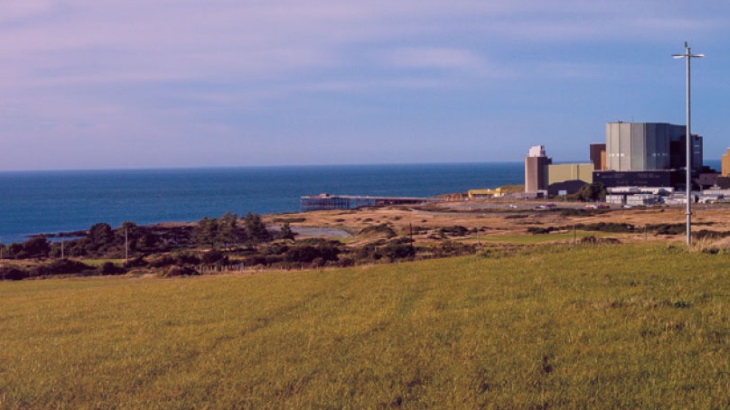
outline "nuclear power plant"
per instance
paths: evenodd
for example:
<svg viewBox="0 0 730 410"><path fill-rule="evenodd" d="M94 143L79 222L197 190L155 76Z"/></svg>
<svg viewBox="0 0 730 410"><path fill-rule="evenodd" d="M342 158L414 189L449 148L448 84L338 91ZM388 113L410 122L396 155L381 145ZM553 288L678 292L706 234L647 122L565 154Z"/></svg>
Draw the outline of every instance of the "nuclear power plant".
<svg viewBox="0 0 730 410"><path fill-rule="evenodd" d="M608 122L606 126L606 142L589 145L590 163L553 164L553 160L547 157L545 146L535 146L530 149L525 159L525 195L529 197L541 197L576 193L584 185L596 182L606 187L609 193L607 201L625 203L631 194L667 195L686 186L686 126L664 123L623 122ZM730 189L730 178L723 178L724 174L730 176L730 148L723 158L722 175L703 168L703 136L692 135L690 156L693 188L714 187L725 180ZM650 202L656 198L650 198L645 202Z"/></svg>

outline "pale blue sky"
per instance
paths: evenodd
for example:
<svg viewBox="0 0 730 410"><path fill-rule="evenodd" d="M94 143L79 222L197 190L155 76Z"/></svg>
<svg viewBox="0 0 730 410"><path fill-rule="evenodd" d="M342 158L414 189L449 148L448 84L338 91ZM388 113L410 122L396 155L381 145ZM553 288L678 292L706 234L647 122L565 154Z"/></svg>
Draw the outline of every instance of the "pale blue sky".
<svg viewBox="0 0 730 410"><path fill-rule="evenodd" d="M705 136L705 158L719 158L730 143L730 1L646 1L394 0L6 0L0 4L0 170L181 167L316 164L521 161L531 145L543 144L556 161L588 160L588 143L604 141L606 121L645 121L684 124L684 62L671 59L672 53L681 53L684 40L707 58L693 61L693 131Z"/></svg>

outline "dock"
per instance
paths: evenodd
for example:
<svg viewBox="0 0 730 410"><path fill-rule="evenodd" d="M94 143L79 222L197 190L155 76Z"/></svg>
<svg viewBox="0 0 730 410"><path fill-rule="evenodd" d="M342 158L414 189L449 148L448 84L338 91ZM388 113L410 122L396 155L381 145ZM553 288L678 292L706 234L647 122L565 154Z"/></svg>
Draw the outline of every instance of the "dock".
<svg viewBox="0 0 730 410"><path fill-rule="evenodd" d="M300 199L300 209L304 212L308 211L325 210L352 209L362 207L378 207L392 205L397 205L418 204L439 202L439 198L427 197L406 197L372 196L340 195L324 194L313 196L302 196Z"/></svg>

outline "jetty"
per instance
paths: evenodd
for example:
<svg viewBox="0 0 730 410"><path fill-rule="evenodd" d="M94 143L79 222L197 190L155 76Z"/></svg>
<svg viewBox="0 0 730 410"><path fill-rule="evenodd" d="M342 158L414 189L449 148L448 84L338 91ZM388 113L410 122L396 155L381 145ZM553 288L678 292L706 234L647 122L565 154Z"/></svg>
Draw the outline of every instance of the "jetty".
<svg viewBox="0 0 730 410"><path fill-rule="evenodd" d="M402 197L380 196L335 195L324 193L316 196L304 196L300 197L300 209L304 212L308 211L323 210L352 209L362 207L378 207L392 205L418 204L439 202L439 198L429 197Z"/></svg>

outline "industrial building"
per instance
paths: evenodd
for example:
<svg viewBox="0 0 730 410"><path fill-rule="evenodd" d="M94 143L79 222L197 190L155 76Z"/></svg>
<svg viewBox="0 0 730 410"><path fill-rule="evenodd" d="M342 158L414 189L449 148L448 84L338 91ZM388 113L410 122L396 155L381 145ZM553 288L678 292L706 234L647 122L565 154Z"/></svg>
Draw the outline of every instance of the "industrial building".
<svg viewBox="0 0 730 410"><path fill-rule="evenodd" d="M606 169L606 143L595 143L590 145L590 159L594 167L594 171L601 171Z"/></svg>
<svg viewBox="0 0 730 410"><path fill-rule="evenodd" d="M584 164L566 164L548 165L548 184L551 185L557 183L576 180L582 181L586 184L589 184L593 182L593 178L594 164L590 163Z"/></svg>
<svg viewBox="0 0 730 410"><path fill-rule="evenodd" d="M686 130L685 126L662 123L611 122L606 124L606 170L626 172L665 170L685 168L686 160L686 142L685 138ZM692 135L692 142L691 165L693 169L700 169L703 164L703 157L702 136Z"/></svg>
<svg viewBox="0 0 730 410"><path fill-rule="evenodd" d="M545 155L545 146L532 146L525 160L525 194L536 195L547 193L551 195L560 195L577 192L584 184L601 183L607 188L636 187L649 188L664 191L680 187L686 183L685 172L687 158L686 151L686 126L662 123L610 122L606 126L606 144L596 143L590 145L590 155L591 163L577 164L562 164L552 165L552 160ZM692 134L690 158L694 184L711 186L717 180L719 186L721 178L703 170L703 137ZM655 194L633 197L639 192L624 192L611 199L627 204L648 204L655 200ZM730 185L730 148L723 158L723 174L728 176L728 185Z"/></svg>
<svg viewBox="0 0 730 410"><path fill-rule="evenodd" d="M601 183L607 188L622 187L673 187L685 183L684 175L681 171L673 170L652 170L650 171L597 171L593 173L593 181Z"/></svg>
<svg viewBox="0 0 730 410"><path fill-rule="evenodd" d="M548 177L548 166L551 164L552 160L546 156L544 145L531 147L525 160L525 193L537 195L540 193L546 193L549 184Z"/></svg>
<svg viewBox="0 0 730 410"><path fill-rule="evenodd" d="M721 158L721 175L724 176L730 176L730 148L728 148L726 152Z"/></svg>

